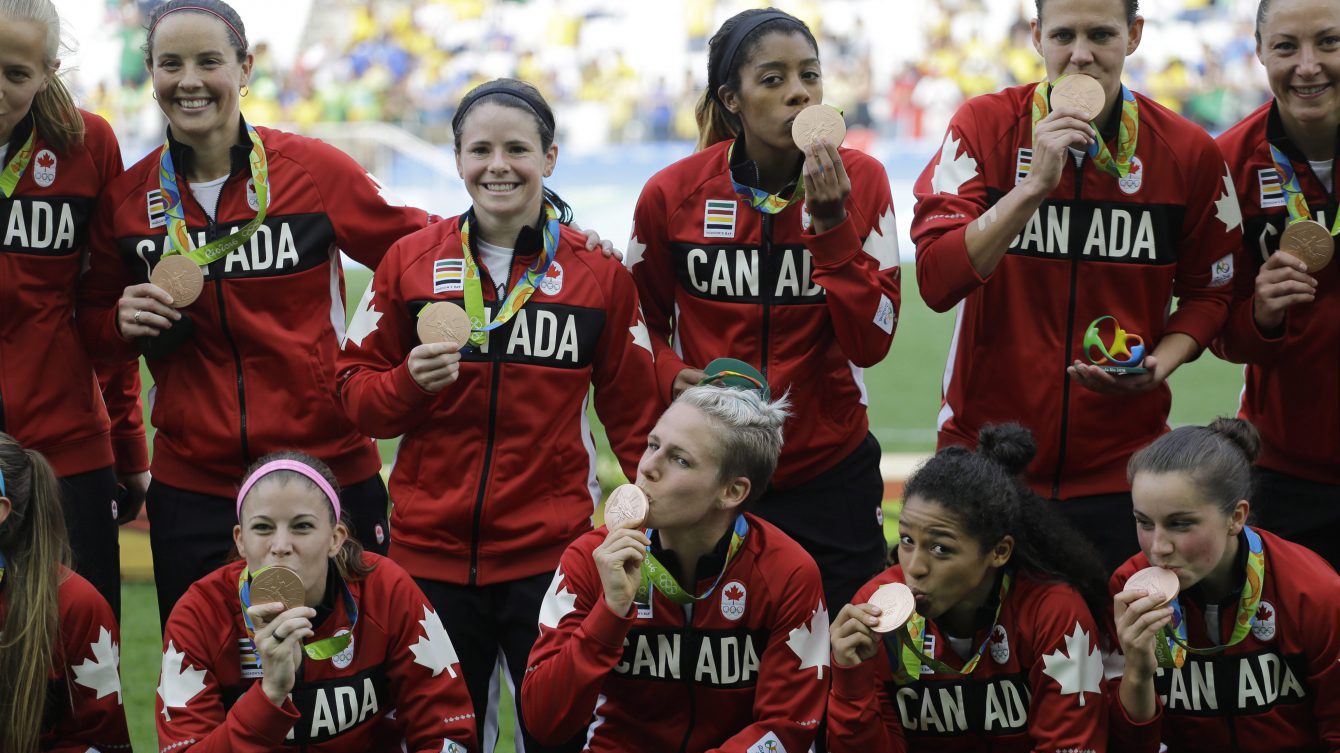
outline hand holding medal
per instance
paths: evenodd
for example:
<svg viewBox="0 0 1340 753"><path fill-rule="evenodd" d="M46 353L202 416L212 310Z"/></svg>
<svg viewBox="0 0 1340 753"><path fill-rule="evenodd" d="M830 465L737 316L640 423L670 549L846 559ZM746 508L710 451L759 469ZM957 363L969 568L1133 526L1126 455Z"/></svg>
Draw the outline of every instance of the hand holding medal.
<svg viewBox="0 0 1340 753"><path fill-rule="evenodd" d="M840 666L854 666L875 656L880 639L876 634L890 633L903 627L915 612L915 600L911 591L905 584L896 582L883 584L862 604L846 604L839 613L830 628L830 641L833 661Z"/></svg>
<svg viewBox="0 0 1340 753"><path fill-rule="evenodd" d="M1122 591L1114 596L1114 621L1116 634L1126 658L1126 670L1132 677L1151 678L1157 665L1155 645L1161 639L1160 632L1173 618L1173 609L1168 606L1179 592L1179 581L1175 573L1160 567L1149 567L1137 572L1128 579Z"/></svg>
<svg viewBox="0 0 1340 753"><path fill-rule="evenodd" d="M841 223L846 217L845 204L853 189L838 150L845 135L845 125L841 113L833 107L821 104L808 107L797 115L792 124L792 138L805 156L802 176L804 201L812 222L812 233L822 233ZM803 193L799 187L796 192L797 198Z"/></svg>
<svg viewBox="0 0 1340 753"><path fill-rule="evenodd" d="M315 634L311 621L316 615L315 610L304 605L305 588L299 575L289 568L274 566L259 569L253 574L243 573L242 601L246 619L254 631L253 640L264 674L262 686L268 698L280 704L294 686L297 668L302 660L302 642Z"/></svg>
<svg viewBox="0 0 1340 753"><path fill-rule="evenodd" d="M422 390L432 393L437 393L454 383L459 375L460 350L471 343L472 325L469 317L461 307L445 300L429 304L421 310L416 321L416 332L422 344L412 349L407 359L406 366L411 376Z"/></svg>

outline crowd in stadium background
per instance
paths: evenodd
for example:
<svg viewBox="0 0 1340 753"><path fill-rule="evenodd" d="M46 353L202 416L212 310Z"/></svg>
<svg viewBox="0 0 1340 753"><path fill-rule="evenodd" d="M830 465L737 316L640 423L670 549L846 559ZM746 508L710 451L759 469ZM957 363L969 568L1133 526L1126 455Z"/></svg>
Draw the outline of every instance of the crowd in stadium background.
<svg viewBox="0 0 1340 753"><path fill-rule="evenodd" d="M283 11L285 21L254 24L257 65L245 111L259 122L289 122L300 130L317 122L389 122L434 143L449 143L453 107L470 87L494 77L511 76L534 82L555 105L564 149L598 149L614 143L694 139L693 106L702 89L707 37L731 14L762 3L739 0L630 3L619 0L322 0L299 0ZM877 139L938 140L952 113L969 97L1042 78L1042 66L1027 36L1034 0L799 0L778 4L812 25L825 52L826 100L845 109L853 147ZM1148 22L1140 53L1126 67L1126 83L1217 134L1269 98L1263 70L1255 60L1252 28L1255 0L1168 0L1141 9ZM158 110L152 105L143 59L144 15L156 0L95 0L92 16L74 12L89 0L62 0L56 4L76 23L90 24L76 33L82 47L120 48L120 67L80 64L73 80L85 106L113 122L127 151L145 150L162 136ZM266 4L264 15L275 18L274 4Z"/></svg>

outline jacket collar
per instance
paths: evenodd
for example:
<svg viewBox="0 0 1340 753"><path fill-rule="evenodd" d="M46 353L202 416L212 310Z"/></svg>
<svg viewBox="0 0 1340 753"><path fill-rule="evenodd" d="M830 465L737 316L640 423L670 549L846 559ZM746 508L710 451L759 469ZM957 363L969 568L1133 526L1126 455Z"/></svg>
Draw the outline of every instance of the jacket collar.
<svg viewBox="0 0 1340 753"><path fill-rule="evenodd" d="M534 255L544 248L544 239L543 230L545 219L543 204L540 211L536 223L522 227L512 245L514 257L522 257ZM458 227L468 221L473 224L477 224L477 220L472 206L458 219ZM472 248L471 253L475 254Z"/></svg>
<svg viewBox="0 0 1340 753"><path fill-rule="evenodd" d="M247 124L244 117L239 117L238 140L230 148L230 176L244 170L249 170L249 160L252 149L252 144L247 132ZM170 125L167 130L167 140L174 167L178 175L183 177L190 172L194 158L194 149L174 138Z"/></svg>
<svg viewBox="0 0 1340 753"><path fill-rule="evenodd" d="M733 525L716 543L713 548L699 559L691 584L680 583L686 586L685 590L694 591L694 585L700 581L711 579L723 570L728 555L730 542L734 528ZM661 563L678 577L684 576L683 564L673 550L665 549L661 543L659 530L655 530L651 537L651 551Z"/></svg>
<svg viewBox="0 0 1340 753"><path fill-rule="evenodd" d="M5 162L12 158L19 150L35 127L34 116L31 109L27 116L20 120L14 127L8 143L8 149L6 153Z"/></svg>
<svg viewBox="0 0 1340 753"><path fill-rule="evenodd" d="M734 147L730 152L731 158L729 166L732 180L740 184L763 190L757 163L753 160L748 158L745 143L745 137L742 132L734 141ZM803 165L803 160L797 167L794 174L786 186L775 195L782 196L788 196L798 183L802 173Z"/></svg>
<svg viewBox="0 0 1340 753"><path fill-rule="evenodd" d="M1266 137L1269 144L1277 148L1292 162L1296 164L1309 164L1310 173L1310 162L1295 142L1286 132L1280 115L1277 101L1272 100L1267 118ZM1335 156L1340 156L1340 127L1337 127Z"/></svg>

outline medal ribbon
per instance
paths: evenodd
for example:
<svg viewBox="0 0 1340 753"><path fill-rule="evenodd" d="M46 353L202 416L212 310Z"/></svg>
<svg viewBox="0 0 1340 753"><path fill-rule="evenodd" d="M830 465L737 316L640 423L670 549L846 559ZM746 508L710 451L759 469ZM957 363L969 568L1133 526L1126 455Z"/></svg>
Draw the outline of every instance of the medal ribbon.
<svg viewBox="0 0 1340 753"><path fill-rule="evenodd" d="M734 190L738 197L748 203L755 209L766 214L778 214L787 208L791 203L803 200L805 192L803 172L793 192L789 197L784 199L777 195L770 194L762 190L736 182L732 174L731 181ZM734 142L728 148L727 159L729 165L733 156Z"/></svg>
<svg viewBox="0 0 1340 753"><path fill-rule="evenodd" d="M169 144L166 138L160 154L159 182L166 206L167 236L172 248L163 255L181 254L203 267L224 257L250 239L265 219L269 201L268 163L263 143L255 128L248 124L246 128L252 145L249 161L251 174L259 206L257 216L237 232L211 242L202 247L193 250L184 216L183 204Z"/></svg>
<svg viewBox="0 0 1340 753"><path fill-rule="evenodd" d="M1289 216L1289 224L1312 219L1312 214L1302 190L1295 171L1289 158L1274 145L1269 144L1272 158L1281 179L1281 183L1286 194L1286 205ZM1340 212L1337 212L1330 233L1333 236L1340 234Z"/></svg>
<svg viewBox="0 0 1340 753"><path fill-rule="evenodd" d="M31 160L34 150L36 130L35 125L24 143L13 157L8 161L0 175L0 189L6 198L11 198L21 177Z"/></svg>
<svg viewBox="0 0 1340 753"><path fill-rule="evenodd" d="M2 553L0 556L0 585L3 585L4 578L6 570L6 561ZM0 495L3 495L3 484L0 480Z"/></svg>
<svg viewBox="0 0 1340 753"><path fill-rule="evenodd" d="M1196 648L1188 645L1186 626L1179 599L1175 598L1171 603L1174 613L1170 625L1164 627L1160 633L1162 640L1155 640L1155 652L1158 665L1163 668L1182 668L1188 653L1199 655L1211 655L1219 653L1241 642L1251 632L1262 598L1266 563L1262 541L1259 535L1247 525L1244 529L1249 549L1246 570L1246 574L1232 633L1227 643L1206 648Z"/></svg>
<svg viewBox="0 0 1340 753"><path fill-rule="evenodd" d="M930 667L935 673L967 676L972 674L982 657L988 649L996 625L999 621L1004 602L1012 584L1012 573L1008 570L1003 574L998 596L997 610L984 641L976 652L961 669L956 669L923 653L921 649L927 619L914 611L907 623L891 635L899 646L897 652L889 654L896 663L896 678L900 685L919 680L923 666Z"/></svg>
<svg viewBox="0 0 1340 753"><path fill-rule="evenodd" d="M482 347L486 342L488 332L501 326L514 317L529 299L547 273L556 255L560 229L559 215L555 207L546 201L544 205L544 253L536 258L499 306L492 321L486 321L479 269L470 249L470 237L469 216L461 221L460 235L465 268L464 291L465 308L473 326L469 344Z"/></svg>
<svg viewBox="0 0 1340 753"><path fill-rule="evenodd" d="M317 661L331 658L349 646L352 641L353 630L358 620L358 607L346 582L342 584L344 605L350 619L349 633L328 637L302 646L303 652L310 658ZM239 577L238 585L243 619L254 649L256 632L247 610L251 605L249 588L251 577L265 571L269 567L263 567L252 573L244 567ZM261 660L258 648L256 653L258 665Z"/></svg>
<svg viewBox="0 0 1340 753"><path fill-rule="evenodd" d="M721 571L708 589L700 595L695 595L683 589L670 571L655 558L649 547L641 566L641 579L635 599L638 604L651 604L651 588L655 588L676 604L685 605L708 598L719 584L731 561L741 546L748 532L748 524L743 514L736 517L726 558ZM654 530L649 528L646 533L649 538Z"/></svg>
<svg viewBox="0 0 1340 753"><path fill-rule="evenodd" d="M1139 125L1138 104L1132 92L1123 84L1121 88L1122 106L1117 145L1118 149L1115 159L1111 154L1098 128L1089 123L1094 136L1094 143L1088 147L1087 154L1099 169L1117 178L1128 176L1136 148ZM1051 85L1046 81L1041 81L1034 90L1032 107L1032 124L1034 129L1050 113L1049 96Z"/></svg>

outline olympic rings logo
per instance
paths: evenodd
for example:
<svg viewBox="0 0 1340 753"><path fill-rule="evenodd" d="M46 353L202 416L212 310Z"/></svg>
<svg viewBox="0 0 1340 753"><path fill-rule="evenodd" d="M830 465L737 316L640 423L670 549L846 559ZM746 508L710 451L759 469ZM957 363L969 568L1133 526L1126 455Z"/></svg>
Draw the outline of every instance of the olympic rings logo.
<svg viewBox="0 0 1340 753"><path fill-rule="evenodd" d="M1092 364L1101 366L1110 363L1118 366L1129 367L1138 366L1144 358L1146 349L1141 337L1123 329L1113 316L1102 316L1092 321L1088 326L1085 333L1083 343L1085 355ZM1104 342L1102 322L1112 321L1112 334L1108 345ZM1095 358L1094 353L1095 348L1100 356Z"/></svg>

